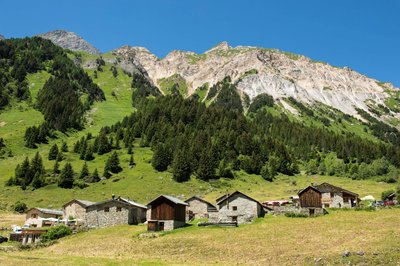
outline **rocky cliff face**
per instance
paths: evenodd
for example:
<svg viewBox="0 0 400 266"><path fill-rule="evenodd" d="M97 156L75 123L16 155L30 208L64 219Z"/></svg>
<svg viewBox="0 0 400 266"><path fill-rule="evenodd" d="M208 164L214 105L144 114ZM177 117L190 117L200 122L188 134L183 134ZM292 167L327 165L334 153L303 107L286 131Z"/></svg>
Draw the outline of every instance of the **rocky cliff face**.
<svg viewBox="0 0 400 266"><path fill-rule="evenodd" d="M38 36L47 39L51 40L53 43L63 48L68 49L75 51L84 51L91 54L100 54L100 51L82 38L76 34L72 32L68 32L63 30L57 30L46 33L37 35Z"/></svg>
<svg viewBox="0 0 400 266"><path fill-rule="evenodd" d="M0 34L0 40L4 40L6 38L4 36Z"/></svg>
<svg viewBox="0 0 400 266"><path fill-rule="evenodd" d="M358 116L356 108L360 108L368 111L367 101L376 105L381 104L390 96L389 92L398 90L389 83L380 83L376 80L367 77L347 67L342 68L334 67L328 64L314 61L306 57L276 50L252 47L231 47L224 41L203 54L181 51L173 51L161 60L145 48L125 46L113 51L114 54L143 67L154 84L159 85L160 80L179 74L187 83L189 95L206 82L211 86L229 75L237 85L239 91L246 94L252 99L262 93L267 93L279 100L289 97L293 97L298 100L310 104L320 102L354 116Z"/></svg>

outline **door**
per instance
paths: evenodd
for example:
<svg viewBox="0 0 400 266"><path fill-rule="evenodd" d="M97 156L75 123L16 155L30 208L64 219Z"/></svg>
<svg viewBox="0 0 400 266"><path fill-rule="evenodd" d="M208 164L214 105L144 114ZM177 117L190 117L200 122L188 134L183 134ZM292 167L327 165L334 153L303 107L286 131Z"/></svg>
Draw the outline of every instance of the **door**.
<svg viewBox="0 0 400 266"><path fill-rule="evenodd" d="M232 222L237 222L237 216L232 216Z"/></svg>
<svg viewBox="0 0 400 266"><path fill-rule="evenodd" d="M159 229L160 231L164 231L164 222L159 222Z"/></svg>
<svg viewBox="0 0 400 266"><path fill-rule="evenodd" d="M313 209L309 209L309 216L314 216L315 212L315 210Z"/></svg>

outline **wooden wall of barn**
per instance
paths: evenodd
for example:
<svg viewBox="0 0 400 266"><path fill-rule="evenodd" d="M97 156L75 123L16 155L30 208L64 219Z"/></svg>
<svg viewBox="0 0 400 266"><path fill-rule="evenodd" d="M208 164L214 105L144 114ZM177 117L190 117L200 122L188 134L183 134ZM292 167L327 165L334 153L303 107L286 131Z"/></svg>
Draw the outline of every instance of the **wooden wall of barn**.
<svg viewBox="0 0 400 266"><path fill-rule="evenodd" d="M309 187L299 195L300 205L302 207L322 207L321 194L321 193L310 187Z"/></svg>

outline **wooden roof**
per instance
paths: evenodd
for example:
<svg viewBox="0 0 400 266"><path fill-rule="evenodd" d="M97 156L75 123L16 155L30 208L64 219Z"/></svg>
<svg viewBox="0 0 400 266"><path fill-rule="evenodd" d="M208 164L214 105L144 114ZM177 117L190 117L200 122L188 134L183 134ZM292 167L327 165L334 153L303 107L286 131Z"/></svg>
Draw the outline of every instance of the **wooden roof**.
<svg viewBox="0 0 400 266"><path fill-rule="evenodd" d="M85 207L96 203L94 202L93 202L85 200L76 199L72 199L72 200L64 204L64 205L61 207L66 208L64 207L74 202L76 202L82 206Z"/></svg>
<svg viewBox="0 0 400 266"><path fill-rule="evenodd" d="M62 216L63 214L63 212L58 210L49 209L34 207L35 208L31 208L26 212L28 212L35 209L45 214L60 215Z"/></svg>
<svg viewBox="0 0 400 266"><path fill-rule="evenodd" d="M171 202L175 204L180 205L188 206L189 204L179 199L172 196L166 195L161 195L157 197L148 203L147 205L152 205L152 203L161 198L164 198Z"/></svg>
<svg viewBox="0 0 400 266"><path fill-rule="evenodd" d="M317 188L314 186L311 185L305 188L300 190L298 193L299 196L304 192L308 190L308 189L312 189L318 192L319 193L321 193L321 191Z"/></svg>

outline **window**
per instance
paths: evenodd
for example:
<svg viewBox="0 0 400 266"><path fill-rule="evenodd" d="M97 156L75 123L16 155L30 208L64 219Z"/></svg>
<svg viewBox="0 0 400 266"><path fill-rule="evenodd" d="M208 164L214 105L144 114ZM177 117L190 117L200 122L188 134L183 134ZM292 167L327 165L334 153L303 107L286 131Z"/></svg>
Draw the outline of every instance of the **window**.
<svg viewBox="0 0 400 266"><path fill-rule="evenodd" d="M334 193L332 191L330 194L331 198L333 198L334 197Z"/></svg>
<svg viewBox="0 0 400 266"><path fill-rule="evenodd" d="M237 216L232 216L232 222L237 222Z"/></svg>
<svg viewBox="0 0 400 266"><path fill-rule="evenodd" d="M109 212L109 207L105 207L104 210L104 212Z"/></svg>
<svg viewBox="0 0 400 266"><path fill-rule="evenodd" d="M117 207L116 210L116 212L121 212L121 207Z"/></svg>
<svg viewBox="0 0 400 266"><path fill-rule="evenodd" d="M235 211L237 211L237 206L232 206L232 210Z"/></svg>
<svg viewBox="0 0 400 266"><path fill-rule="evenodd" d="M38 218L38 214L33 214L32 213L31 218Z"/></svg>

